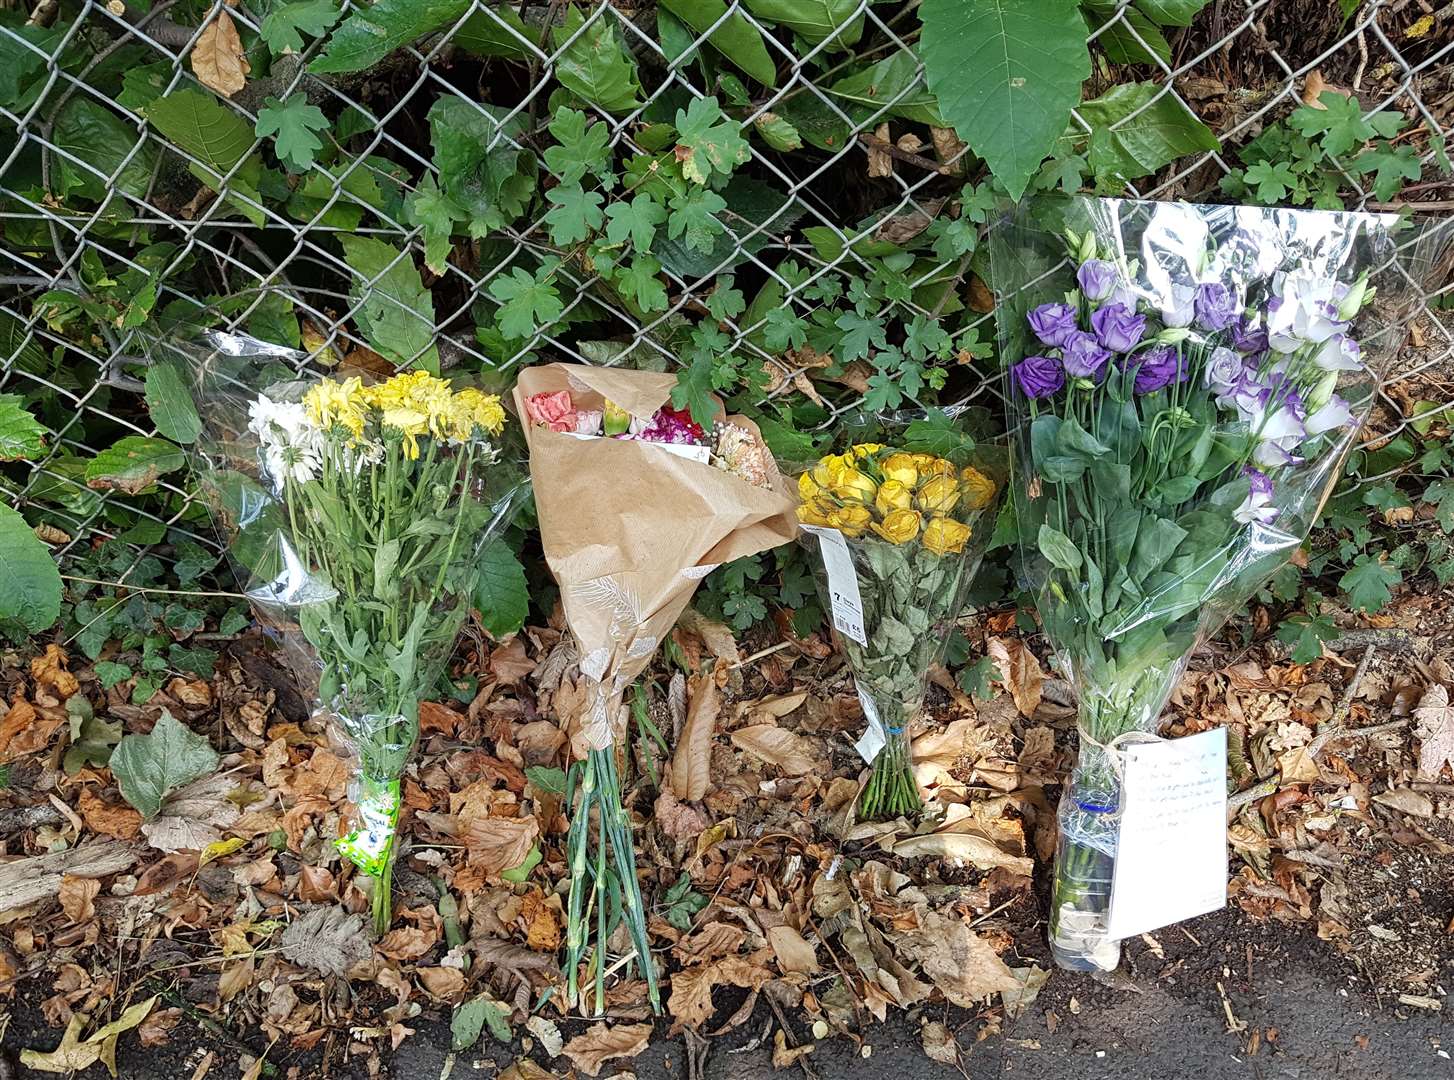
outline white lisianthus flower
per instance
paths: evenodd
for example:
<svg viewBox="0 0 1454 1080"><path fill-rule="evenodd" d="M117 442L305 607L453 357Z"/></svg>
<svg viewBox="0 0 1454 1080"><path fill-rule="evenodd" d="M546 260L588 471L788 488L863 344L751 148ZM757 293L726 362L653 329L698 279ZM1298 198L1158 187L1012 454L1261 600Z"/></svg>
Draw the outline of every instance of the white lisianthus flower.
<svg viewBox="0 0 1454 1080"><path fill-rule="evenodd" d="M1328 431L1349 426L1354 421L1348 401L1334 394L1326 403L1307 417L1304 425L1309 435L1318 435Z"/></svg>
<svg viewBox="0 0 1454 1080"><path fill-rule="evenodd" d="M1305 343L1319 344L1347 329L1347 322L1339 317L1340 304L1349 291L1348 286L1304 268L1278 275L1274 285L1276 295L1267 303L1269 345L1279 352L1294 352Z"/></svg>

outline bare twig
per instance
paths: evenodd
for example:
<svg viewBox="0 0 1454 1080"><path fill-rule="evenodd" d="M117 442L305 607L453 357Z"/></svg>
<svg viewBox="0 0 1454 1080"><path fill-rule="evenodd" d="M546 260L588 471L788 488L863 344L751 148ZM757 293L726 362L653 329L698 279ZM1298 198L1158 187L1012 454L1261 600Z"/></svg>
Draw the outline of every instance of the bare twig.
<svg viewBox="0 0 1454 1080"><path fill-rule="evenodd" d="M901 149L894 144L864 131L858 135L858 140L871 149L882 152L896 159L942 175L949 175L951 171L950 167L938 161Z"/></svg>

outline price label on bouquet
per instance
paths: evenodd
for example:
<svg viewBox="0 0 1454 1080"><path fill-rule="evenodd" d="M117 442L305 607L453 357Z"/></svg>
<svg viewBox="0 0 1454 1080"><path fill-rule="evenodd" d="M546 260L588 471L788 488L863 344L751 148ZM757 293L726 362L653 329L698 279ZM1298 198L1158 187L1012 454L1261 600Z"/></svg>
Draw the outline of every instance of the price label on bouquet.
<svg viewBox="0 0 1454 1080"><path fill-rule="evenodd" d="M1134 936L1224 907L1227 887L1226 810L1226 729L1218 728L1192 736L1124 748L1123 806L1112 887L1107 937L1118 939Z"/></svg>
<svg viewBox="0 0 1454 1080"><path fill-rule="evenodd" d="M857 576L845 538L837 529L803 525L802 530L819 538L821 552L827 575L834 626L841 633L863 646L867 645L863 616L863 606Z"/></svg>

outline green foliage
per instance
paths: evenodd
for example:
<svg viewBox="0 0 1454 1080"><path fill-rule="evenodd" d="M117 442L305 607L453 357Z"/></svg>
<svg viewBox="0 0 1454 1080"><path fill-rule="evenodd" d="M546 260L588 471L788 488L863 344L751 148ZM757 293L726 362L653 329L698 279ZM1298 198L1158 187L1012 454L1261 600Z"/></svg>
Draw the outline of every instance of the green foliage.
<svg viewBox="0 0 1454 1080"><path fill-rule="evenodd" d="M109 765L124 798L148 820L156 817L171 792L218 769L219 757L206 738L189 730L165 709L149 734L129 734L122 738L110 756Z"/></svg>
<svg viewBox="0 0 1454 1080"><path fill-rule="evenodd" d="M431 293L426 290L409 254L373 237L341 236L340 240L347 263L363 280L353 284L354 292L362 302L356 316L360 328L375 351L401 367L416 365L434 374L439 374L439 354L433 342L434 310Z"/></svg>
<svg viewBox="0 0 1454 1080"><path fill-rule="evenodd" d="M564 23L553 30L553 43L561 51L554 73L561 85L584 100L610 113L625 113L639 106L641 87L635 62L616 33L614 8L602 5L594 10L588 24L586 16L575 6L566 7Z"/></svg>
<svg viewBox="0 0 1454 1080"><path fill-rule="evenodd" d="M159 433L174 442L189 444L195 441L201 430L202 424L181 370L176 364L163 361L155 363L148 368L145 378L145 400L152 419Z"/></svg>
<svg viewBox="0 0 1454 1080"><path fill-rule="evenodd" d="M662 899L663 916L668 923L679 930L685 932L691 929L693 917L708 905L709 899L692 888L692 882L689 874L682 872L677 881L668 888Z"/></svg>
<svg viewBox="0 0 1454 1080"><path fill-rule="evenodd" d="M558 291L551 281L549 272L544 268L535 276L520 267L514 267L509 274L496 277L489 286L489 294L500 303L499 324L501 331L509 337L520 339L532 336L539 328L548 325L561 316L563 307Z"/></svg>
<svg viewBox="0 0 1454 1080"><path fill-rule="evenodd" d="M529 593L525 572L515 553L503 539L496 537L486 544L478 560L479 579L474 596L474 606L479 612L481 624L493 637L502 638L517 632L523 626L529 610Z"/></svg>
<svg viewBox="0 0 1454 1080"><path fill-rule="evenodd" d="M15 394L0 394L0 462L36 459L44 453L46 430L33 415L23 407L23 400Z"/></svg>
<svg viewBox="0 0 1454 1080"><path fill-rule="evenodd" d="M378 0L369 6L354 6L349 15L330 37L325 50L308 68L316 74L336 74L357 72L376 64L391 52L429 32L456 22L470 7L470 0Z"/></svg>
<svg viewBox="0 0 1454 1080"><path fill-rule="evenodd" d="M318 37L327 32L339 18L340 10L335 0L296 0L272 7L259 25L259 34L275 57L290 52L301 52L305 46L302 34Z"/></svg>
<svg viewBox="0 0 1454 1080"><path fill-rule="evenodd" d="M292 95L284 102L273 96L267 98L263 108L259 110L255 130L258 137L274 136L277 156L300 172L310 168L323 144L317 133L328 129L329 123L321 109L309 104L305 93L299 92Z"/></svg>
<svg viewBox="0 0 1454 1080"><path fill-rule="evenodd" d="M17 511L0 503L0 629L11 623L27 633L39 633L52 625L59 615L62 585L58 569L48 550Z"/></svg>

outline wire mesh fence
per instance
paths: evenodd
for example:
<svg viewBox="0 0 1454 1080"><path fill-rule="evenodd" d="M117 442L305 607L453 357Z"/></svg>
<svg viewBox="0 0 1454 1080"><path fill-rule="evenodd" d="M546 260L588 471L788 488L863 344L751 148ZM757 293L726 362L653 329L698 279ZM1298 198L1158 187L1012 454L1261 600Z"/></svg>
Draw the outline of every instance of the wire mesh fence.
<svg viewBox="0 0 1454 1080"><path fill-rule="evenodd" d="M251 41L283 4L38 2L5 11L0 4L0 392L44 400L38 411L51 432L44 455L0 474L4 495L46 534L61 557L97 540L155 535L129 532L143 520L212 545L178 471L144 493L91 489L84 463L119 437L157 435L140 401L149 339L201 323L266 336L280 324L313 359L371 358L379 351L371 328L387 322L407 344L385 358L397 365L438 355L441 367L504 372L533 358L666 366L679 363L679 325L710 310L727 349L762 362L766 398L807 392L825 408L820 424L860 403L862 379L813 382L820 360L810 348L773 348L763 339L772 312L749 306L725 311L711 302L728 272L759 287L773 283L774 306L809 321L825 295L854 288L873 273L876 243L930 224L943 211L947 184L957 187L978 167L951 130L928 125L914 3L803 4L795 23L779 3L692 4L696 22L666 17L653 6L416 4L434 23L396 36L380 14L377 63L346 75L319 71L327 34L272 55L266 72L224 97L198 82L198 54L232 35ZM629 162L651 162L660 117L709 95L731 102L743 130L762 131L786 110L819 126L793 153L753 153L752 183L716 215L724 231L707 249L660 260L667 303L633 305L589 258L560 250L546 221L549 204L432 254L427 227L410 222L409 198L440 189L440 147L431 152L427 117L443 100L480 149L477 179L484 202L509 199L509 178L498 171L537 169L539 188L555 187L563 175L541 144L562 88L609 76L614 50L642 75L616 108L566 95L604 130L607 152ZM1364 4L1346 19L1271 39L1278 0L1219 0L1172 44L1130 3L1090 5L1096 54L1136 59L1136 79L1155 88L1109 128L1130 133L1167 100L1212 124L1223 148L1193 152L1132 183L1126 193L1148 198L1215 198L1231 152L1334 71L1367 111L1400 110L1430 167L1441 152L1453 95L1454 37L1420 24L1402 2ZM1386 437L1415 419L1412 399L1454 402L1454 282L1435 283L1416 317L1418 345L1384 388ZM950 301L991 338L992 313L970 258L920 255L901 268L903 288L858 298L902 316L938 320ZM297 95L330 118L328 162L287 174L260 165L275 140L257 135L260 113ZM551 261L560 310L513 339L480 332L482 312L516 270L531 276ZM163 133L154 103L189 91L234 118L206 130ZM748 95L721 46L742 33L761 41L773 84ZM949 399L994 406L994 366L981 357L960 356ZM364 269L341 246L350 236L388 244L388 258ZM1345 171L1341 179L1349 206L1377 206L1366 175ZM609 208L631 193L587 174L580 182ZM320 29L400 4L344 4ZM1233 86L1239 57L1256 56L1257 86ZM872 64L879 76L842 91L843 74ZM1101 64L1092 79L1102 92L1127 69ZM1089 139L1095 127L1079 110L1071 123ZM261 71L256 42L236 55Z"/></svg>

